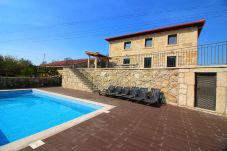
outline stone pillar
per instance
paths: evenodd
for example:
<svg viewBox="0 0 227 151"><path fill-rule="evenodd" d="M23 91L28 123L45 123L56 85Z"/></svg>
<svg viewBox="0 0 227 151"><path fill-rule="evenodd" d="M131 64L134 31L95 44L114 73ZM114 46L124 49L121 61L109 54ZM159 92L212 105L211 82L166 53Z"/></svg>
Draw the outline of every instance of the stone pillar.
<svg viewBox="0 0 227 151"><path fill-rule="evenodd" d="M186 106L194 108L195 106L195 82L196 84L195 77L195 73L199 72L203 72L207 73L212 72L216 72L217 74L217 78L216 97L216 108L215 112L221 114L226 114L227 112L227 73L224 68L198 68L194 69L179 69L179 75L178 79L179 89L179 95L178 100L179 100L178 104L184 106Z"/></svg>
<svg viewBox="0 0 227 151"><path fill-rule="evenodd" d="M87 67L90 68L90 56L88 56L88 63Z"/></svg>
<svg viewBox="0 0 227 151"><path fill-rule="evenodd" d="M227 72L217 72L217 82L216 97L216 111L217 113L226 114L227 106L226 108L227 104L226 105L227 101Z"/></svg>
<svg viewBox="0 0 227 151"><path fill-rule="evenodd" d="M109 59L107 59L106 62L106 68L108 68L109 64Z"/></svg>
<svg viewBox="0 0 227 151"><path fill-rule="evenodd" d="M97 68L97 61L98 63L97 57L95 57L95 68Z"/></svg>
<svg viewBox="0 0 227 151"><path fill-rule="evenodd" d="M194 93L195 79L195 72L189 69L179 69L178 83L179 87L178 104L182 106L194 107L194 99L195 91Z"/></svg>

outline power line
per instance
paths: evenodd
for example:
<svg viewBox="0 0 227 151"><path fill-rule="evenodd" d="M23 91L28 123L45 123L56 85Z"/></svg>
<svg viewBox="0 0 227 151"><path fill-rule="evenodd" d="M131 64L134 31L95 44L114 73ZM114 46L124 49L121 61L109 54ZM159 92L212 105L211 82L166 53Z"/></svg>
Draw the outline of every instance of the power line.
<svg viewBox="0 0 227 151"><path fill-rule="evenodd" d="M100 33L102 31L106 31L106 29L106 28L102 28L100 29L102 30L94 29L93 31L89 32L90 31L84 32L77 32L68 34L61 36L52 36L50 39L50 37L47 39L38 40L34 39L33 41L33 37L21 39L11 40L8 41L9 42L21 40L29 40L31 42L49 41L56 40L69 39L85 37L88 35L93 34ZM141 25L144 28L150 26L148 27L152 26L149 24L139 23L141 24L136 23L138 24L132 23L134 24L129 24L125 26L121 27L117 26L111 27L107 27L107 28L111 28L111 30L116 29L115 32L123 31L135 28L135 26ZM207 16L207 18L212 17L222 17L227 11L223 12L221 13L223 14L218 14L217 12L213 12L201 14ZM177 20L177 22L180 18L190 17L191 19L194 18L198 18L197 15L192 16L194 15L188 16L189 15L181 17L170 19L173 21ZM155 19L152 23L152 24L155 23ZM0 41L3 42L7 42L7 41ZM113 31L110 32L114 33ZM130 28L131 27L133 28Z"/></svg>
<svg viewBox="0 0 227 151"><path fill-rule="evenodd" d="M111 20L111 22L114 18L121 19L134 19L135 17L139 17L148 15L150 13L144 12L140 12L136 14L128 14L116 16L100 18L101 19L93 19L89 20L77 21L65 23L56 24L43 27L35 28L31 30L30 31L40 30L51 29L57 27L61 27L72 26L85 23L91 23L99 21L106 21ZM177 11L183 10L183 11L187 11L194 10L194 12L197 8L198 10L205 9L207 10L209 8L216 9L218 8L213 6L213 5L209 5L205 7L198 6L200 7L192 7L185 9L178 9ZM176 10L171 9L169 10L154 12L157 14L164 13L169 12L167 13L176 12L176 11ZM23 31L11 32L7 32L10 33L25 32L30 30L21 30ZM220 5L217 7L223 7L224 9L224 6ZM2 34L6 34L6 33L2 33Z"/></svg>
<svg viewBox="0 0 227 151"><path fill-rule="evenodd" d="M87 32L86 30L85 32ZM215 11L216 11L216 10L215 9ZM127 19L127 18L126 17L126 19Z"/></svg>
<svg viewBox="0 0 227 151"><path fill-rule="evenodd" d="M43 59L42 64L46 64L46 54L44 52L43 57Z"/></svg>

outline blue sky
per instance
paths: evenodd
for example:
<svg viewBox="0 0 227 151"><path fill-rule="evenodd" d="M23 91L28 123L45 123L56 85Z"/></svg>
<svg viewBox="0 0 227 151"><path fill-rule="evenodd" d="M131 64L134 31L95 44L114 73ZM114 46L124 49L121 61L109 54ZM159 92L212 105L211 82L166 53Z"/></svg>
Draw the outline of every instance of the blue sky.
<svg viewBox="0 0 227 151"><path fill-rule="evenodd" d="M46 61L61 60L68 57L75 59L87 57L84 53L85 50L98 51L104 54L108 54L108 44L103 38L130 33L170 25L203 19L207 20L199 40L199 44L203 44L212 42L227 41L227 0L158 0L160 1L148 0L139 1L131 0L123 0L119 1L111 0L0 0L0 55L12 55L21 58L29 59L35 64L41 64L44 52L46 55Z"/></svg>

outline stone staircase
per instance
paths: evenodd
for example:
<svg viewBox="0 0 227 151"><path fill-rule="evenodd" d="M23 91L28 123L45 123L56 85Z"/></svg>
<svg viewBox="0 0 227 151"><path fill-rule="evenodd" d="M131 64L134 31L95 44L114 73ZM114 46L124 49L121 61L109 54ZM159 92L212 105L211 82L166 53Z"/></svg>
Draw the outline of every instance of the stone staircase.
<svg viewBox="0 0 227 151"><path fill-rule="evenodd" d="M90 75L86 75L86 76L77 69L71 69L71 70L74 74L81 82L84 86L84 87L88 89L88 91L95 92L99 91L98 90L97 86L94 84L91 77L87 77Z"/></svg>

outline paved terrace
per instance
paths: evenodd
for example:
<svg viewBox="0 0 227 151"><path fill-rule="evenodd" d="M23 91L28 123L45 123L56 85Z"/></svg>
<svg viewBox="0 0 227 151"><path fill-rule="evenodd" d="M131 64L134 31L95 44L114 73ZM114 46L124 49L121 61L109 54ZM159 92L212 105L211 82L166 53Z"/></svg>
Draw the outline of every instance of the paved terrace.
<svg viewBox="0 0 227 151"><path fill-rule="evenodd" d="M159 108L152 107L123 100L101 96L95 93L91 93L61 88L48 88L43 90L60 93L67 95L91 100L117 106L109 114L104 113L69 129L55 135L44 140L45 145L34 150L37 151L69 151L73 150L80 151L126 151L137 151L160 150L176 151L179 150L202 150L206 151L217 150L227 150L227 118L222 117L169 105L163 106ZM29 146L22 151L34 151Z"/></svg>

